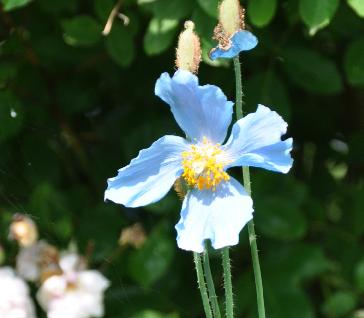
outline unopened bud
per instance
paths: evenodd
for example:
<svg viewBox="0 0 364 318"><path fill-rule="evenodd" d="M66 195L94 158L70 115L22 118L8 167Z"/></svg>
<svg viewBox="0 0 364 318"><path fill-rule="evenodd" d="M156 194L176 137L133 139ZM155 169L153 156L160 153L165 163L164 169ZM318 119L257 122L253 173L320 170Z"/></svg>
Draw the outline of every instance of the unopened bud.
<svg viewBox="0 0 364 318"><path fill-rule="evenodd" d="M131 226L124 228L121 233L119 240L119 245L121 246L125 246L129 245L132 246L137 249L141 247L144 243L146 239L146 234L144 230L144 229L140 223L136 223Z"/></svg>
<svg viewBox="0 0 364 318"><path fill-rule="evenodd" d="M227 36L231 36L236 32L240 30L244 29L244 11L239 2L239 0L223 0L219 7L219 21L221 24L223 29Z"/></svg>
<svg viewBox="0 0 364 318"><path fill-rule="evenodd" d="M192 73L197 73L201 59L201 49L199 37L197 35L194 31L194 23L191 21L186 21L184 26L185 30L181 32L179 36L178 45L176 51L176 65L178 69L186 70Z"/></svg>
<svg viewBox="0 0 364 318"><path fill-rule="evenodd" d="M22 214L15 214L12 222L10 226L10 235L9 233L10 238L16 240L20 246L25 247L29 246L35 243L38 238L38 234L37 227L33 220L26 216Z"/></svg>
<svg viewBox="0 0 364 318"><path fill-rule="evenodd" d="M241 6L238 0L223 0L219 7L219 22L215 28L213 38L217 40L220 48L226 50L231 47L231 39L234 34L240 30L242 30L245 28L244 19L244 10Z"/></svg>

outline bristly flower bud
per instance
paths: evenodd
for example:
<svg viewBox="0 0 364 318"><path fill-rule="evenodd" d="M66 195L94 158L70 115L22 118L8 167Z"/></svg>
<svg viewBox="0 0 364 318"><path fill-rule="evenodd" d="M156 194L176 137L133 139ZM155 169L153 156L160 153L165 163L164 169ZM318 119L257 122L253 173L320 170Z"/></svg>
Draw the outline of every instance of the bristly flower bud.
<svg viewBox="0 0 364 318"><path fill-rule="evenodd" d="M231 41L230 40L233 34L241 30L245 30L245 25L244 21L245 11L240 4L239 0L223 0L219 7L219 21L218 25L214 28L214 34L213 38L219 42L219 46L224 49L228 49L231 45Z"/></svg>
<svg viewBox="0 0 364 318"><path fill-rule="evenodd" d="M17 241L21 247L27 247L33 245L38 239L38 232L37 227L33 220L26 216L22 214L16 214L13 216L13 220L10 226L10 230L9 237Z"/></svg>
<svg viewBox="0 0 364 318"><path fill-rule="evenodd" d="M185 30L181 32L179 36L178 45L176 51L176 65L178 69L186 70L192 73L197 73L201 59L201 49L199 37L197 35L194 31L194 23L191 21L186 21L184 25Z"/></svg>

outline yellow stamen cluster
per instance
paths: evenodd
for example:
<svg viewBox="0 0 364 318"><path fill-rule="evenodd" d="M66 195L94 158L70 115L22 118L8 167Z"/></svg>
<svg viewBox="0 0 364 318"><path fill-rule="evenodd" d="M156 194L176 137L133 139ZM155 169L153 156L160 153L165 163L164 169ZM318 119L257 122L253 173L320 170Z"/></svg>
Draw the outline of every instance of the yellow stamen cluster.
<svg viewBox="0 0 364 318"><path fill-rule="evenodd" d="M191 150L182 152L182 157L183 159L182 164L184 171L182 176L189 186L196 188L200 190L209 189L215 190L217 185L223 181L229 180L229 175L225 172L223 168L227 164L226 160L223 160L223 152L221 149L219 144L212 144L204 137L202 144L191 145Z"/></svg>

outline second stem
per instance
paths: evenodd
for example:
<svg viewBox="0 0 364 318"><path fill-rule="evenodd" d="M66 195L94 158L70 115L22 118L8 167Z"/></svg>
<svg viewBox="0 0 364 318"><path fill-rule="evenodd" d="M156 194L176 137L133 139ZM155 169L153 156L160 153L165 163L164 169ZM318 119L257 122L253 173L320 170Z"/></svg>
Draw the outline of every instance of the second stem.
<svg viewBox="0 0 364 318"><path fill-rule="evenodd" d="M260 267L259 258L253 218L248 224L249 239L251 251L253 267L255 280L257 300L258 314L258 318L265 318L265 309L263 287L261 271ZM243 117L243 113L242 109L243 101L242 81L241 76L241 67L239 59L239 55L234 58L234 65L236 88L236 113L237 121ZM251 195L251 187L249 167L243 167L243 173L244 187L248 194Z"/></svg>

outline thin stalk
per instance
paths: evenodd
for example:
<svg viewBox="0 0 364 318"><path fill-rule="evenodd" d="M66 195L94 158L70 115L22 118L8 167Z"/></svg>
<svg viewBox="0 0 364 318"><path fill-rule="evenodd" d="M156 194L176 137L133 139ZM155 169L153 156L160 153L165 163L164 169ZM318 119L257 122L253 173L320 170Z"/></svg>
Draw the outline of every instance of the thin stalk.
<svg viewBox="0 0 364 318"><path fill-rule="evenodd" d="M203 263L206 280L208 289L209 297L211 302L213 313L215 318L221 318L221 315L216 293L212 276L210 267L209 256L207 248L206 247L204 252L203 259Z"/></svg>
<svg viewBox="0 0 364 318"><path fill-rule="evenodd" d="M256 237L253 219L248 223L249 240L251 251L253 267L255 280L257 300L258 314L258 318L265 318L265 311L264 296L262 278L259 260L259 258ZM242 99L243 95L242 87L241 70L239 56L234 58L234 66L236 85L236 114L237 120L243 117L243 113L242 108L243 103ZM243 175L244 185L245 189L250 196L251 194L251 187L249 167L243 167Z"/></svg>
<svg viewBox="0 0 364 318"><path fill-rule="evenodd" d="M206 284L204 276L202 264L201 257L199 253L194 252L194 259L197 276L197 279L200 292L206 317L207 318L213 318L213 317L210 304L206 287Z"/></svg>
<svg viewBox="0 0 364 318"><path fill-rule="evenodd" d="M226 317L229 318L233 318L234 316L233 294L232 289L231 269L229 253L229 249L230 248L226 247L222 249L222 260L223 266L224 286L225 290L226 306Z"/></svg>

